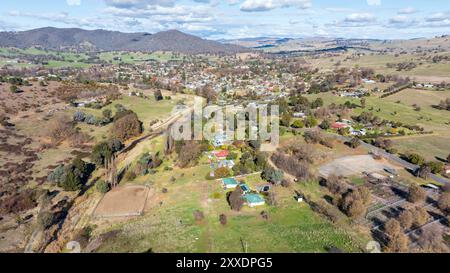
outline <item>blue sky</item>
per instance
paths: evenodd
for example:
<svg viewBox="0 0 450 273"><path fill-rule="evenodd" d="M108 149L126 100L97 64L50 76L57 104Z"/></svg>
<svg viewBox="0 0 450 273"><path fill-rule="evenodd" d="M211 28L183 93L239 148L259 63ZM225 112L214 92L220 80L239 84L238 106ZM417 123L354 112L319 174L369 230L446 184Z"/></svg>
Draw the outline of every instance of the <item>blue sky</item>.
<svg viewBox="0 0 450 273"><path fill-rule="evenodd" d="M0 4L0 31L16 31L48 26L61 27L76 27L88 29L104 29L131 32L156 32L171 29L176 29L189 33L212 39L227 39L264 36L273 37L310 37L379 38L392 39L426 37L432 37L437 35L450 34L450 0L444 0L283 0L42 0L38 1L28 0L2 0Z"/></svg>

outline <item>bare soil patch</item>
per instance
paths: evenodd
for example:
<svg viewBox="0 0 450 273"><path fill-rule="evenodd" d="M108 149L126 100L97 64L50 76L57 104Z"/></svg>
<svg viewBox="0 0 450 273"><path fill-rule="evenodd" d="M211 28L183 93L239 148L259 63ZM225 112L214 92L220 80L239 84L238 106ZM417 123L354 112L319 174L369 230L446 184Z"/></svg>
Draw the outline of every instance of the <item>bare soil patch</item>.
<svg viewBox="0 0 450 273"><path fill-rule="evenodd" d="M319 172L322 176L327 177L332 174L340 176L350 176L358 174L365 172L371 173L372 172L383 172L385 168L398 168L384 160L376 160L370 155L358 155L356 156L349 156L343 157L336 159L331 162L321 166Z"/></svg>
<svg viewBox="0 0 450 273"><path fill-rule="evenodd" d="M131 185L114 189L107 193L102 199L95 210L93 214L94 217L102 218L117 217L123 217L140 216L144 211L146 204L147 199L151 191L148 187L136 185Z"/></svg>

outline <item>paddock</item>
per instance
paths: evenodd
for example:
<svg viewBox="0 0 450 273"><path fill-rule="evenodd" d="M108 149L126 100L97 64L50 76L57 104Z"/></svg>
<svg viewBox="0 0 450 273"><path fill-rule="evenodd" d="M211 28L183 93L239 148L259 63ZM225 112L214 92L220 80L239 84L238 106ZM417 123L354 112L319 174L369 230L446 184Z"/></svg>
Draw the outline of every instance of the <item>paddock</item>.
<svg viewBox="0 0 450 273"><path fill-rule="evenodd" d="M141 216L145 209L147 200L152 190L149 187L137 185L128 185L126 186L118 187L105 194L99 203L94 211L93 216L96 218L129 217L136 216Z"/></svg>

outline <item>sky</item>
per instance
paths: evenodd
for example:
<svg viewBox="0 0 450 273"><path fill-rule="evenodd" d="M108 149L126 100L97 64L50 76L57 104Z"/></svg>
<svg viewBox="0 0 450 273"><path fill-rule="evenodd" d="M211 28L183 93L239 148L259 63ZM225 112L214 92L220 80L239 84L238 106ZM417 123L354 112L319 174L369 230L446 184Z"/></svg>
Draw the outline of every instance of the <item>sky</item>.
<svg viewBox="0 0 450 273"><path fill-rule="evenodd" d="M405 39L436 36L450 33L450 0L272 0L39 0L0 0L0 31L17 31L49 26L66 28L73 27L88 29L103 29L127 32L144 32L153 33L166 30L175 29L210 39L228 39L262 37L284 37L297 38L312 37L398 39Z"/></svg>

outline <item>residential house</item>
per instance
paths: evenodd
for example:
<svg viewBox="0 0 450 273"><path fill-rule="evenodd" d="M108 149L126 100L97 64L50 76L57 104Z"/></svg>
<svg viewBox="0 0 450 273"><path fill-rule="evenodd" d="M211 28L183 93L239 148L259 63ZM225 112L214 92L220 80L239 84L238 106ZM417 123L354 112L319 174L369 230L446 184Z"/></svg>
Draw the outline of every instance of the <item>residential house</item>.
<svg viewBox="0 0 450 273"><path fill-rule="evenodd" d="M446 174L450 174L450 165L448 165L444 167L444 173Z"/></svg>
<svg viewBox="0 0 450 273"><path fill-rule="evenodd" d="M223 179L222 180L222 184L225 190L229 189L233 189L237 187L240 184L233 178L225 178Z"/></svg>
<svg viewBox="0 0 450 273"><path fill-rule="evenodd" d="M218 163L217 167L219 168L223 168L225 167L231 169L235 166L235 162L232 160L222 160L219 162Z"/></svg>
<svg viewBox="0 0 450 273"><path fill-rule="evenodd" d="M219 147L228 144L229 142L225 133L219 133L215 135L213 140L212 143L214 147Z"/></svg>
<svg viewBox="0 0 450 273"><path fill-rule="evenodd" d="M260 206L265 204L265 201L260 195L256 194L245 194L243 197L243 198L245 202L249 207L253 207Z"/></svg>

